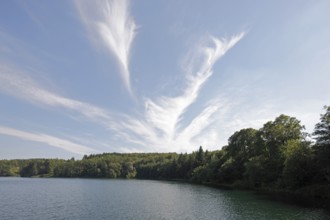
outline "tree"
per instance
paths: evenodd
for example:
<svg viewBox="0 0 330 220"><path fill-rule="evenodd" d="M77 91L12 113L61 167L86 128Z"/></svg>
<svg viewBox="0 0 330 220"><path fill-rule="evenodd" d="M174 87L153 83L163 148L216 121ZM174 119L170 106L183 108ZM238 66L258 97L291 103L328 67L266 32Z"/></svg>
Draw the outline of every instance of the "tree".
<svg viewBox="0 0 330 220"><path fill-rule="evenodd" d="M196 159L195 157L196 163L196 167L203 165L205 161L205 157L204 152L202 146L200 146L198 151L196 153Z"/></svg>
<svg viewBox="0 0 330 220"><path fill-rule="evenodd" d="M228 141L228 145L226 148L227 152L228 150L228 155L232 157L236 160L240 160L244 163L247 159L257 153L257 145L256 147L257 140L257 130L250 128L246 128L248 129L240 129L242 130L236 132L230 137Z"/></svg>
<svg viewBox="0 0 330 220"><path fill-rule="evenodd" d="M294 189L295 188L299 188L309 184L312 180L313 173L312 168L312 155L310 146L310 142L302 142L295 140L290 140L287 144L285 152L285 159L283 173L283 181L286 187Z"/></svg>
<svg viewBox="0 0 330 220"><path fill-rule="evenodd" d="M49 175L50 176L54 175L53 174L53 167L49 159L46 159L44 162L45 169L45 173Z"/></svg>
<svg viewBox="0 0 330 220"><path fill-rule="evenodd" d="M241 175L240 170L239 170L237 165L234 160L231 157L225 161L221 166L219 169L218 178L219 182L228 183L230 184L233 183L241 177Z"/></svg>
<svg viewBox="0 0 330 220"><path fill-rule="evenodd" d="M24 177L29 177L38 175L37 164L37 162L35 161L31 161L24 167L23 167L20 173L21 176Z"/></svg>
<svg viewBox="0 0 330 220"><path fill-rule="evenodd" d="M330 145L330 106L324 106L324 108L326 111L326 113L325 114L321 114L320 122L315 125L315 129L313 134L316 140L316 143L317 145L328 146Z"/></svg>
<svg viewBox="0 0 330 220"><path fill-rule="evenodd" d="M257 146L256 147L257 137L257 130L250 128L242 129L234 133L228 140L228 146L225 146L224 149L226 153L227 161L223 165L220 170L222 172L220 175L224 179L232 181L242 179L245 172L245 165L248 161L249 158L255 154Z"/></svg>
<svg viewBox="0 0 330 220"><path fill-rule="evenodd" d="M302 131L305 129L296 118L285 115L282 114L273 121L267 122L260 130L260 136L263 142L264 142L265 150L264 154L265 160L261 160L265 162L262 166L268 170L267 176L263 178L268 182L274 182L278 180L282 173L284 165L284 154L287 143L291 140L304 141L306 134Z"/></svg>
<svg viewBox="0 0 330 220"><path fill-rule="evenodd" d="M209 169L206 165L201 165L203 166L199 166L194 169L192 173L192 179L193 181L201 183L201 182L208 181L208 177Z"/></svg>
<svg viewBox="0 0 330 220"><path fill-rule="evenodd" d="M326 111L326 113L325 114L321 114L320 122L315 125L314 133L313 134L316 141L316 142L313 148L315 155L316 162L318 166L320 173L321 177L321 181L325 181L330 182L330 106L323 106Z"/></svg>
<svg viewBox="0 0 330 220"><path fill-rule="evenodd" d="M267 164L268 159L262 155L258 156L256 156L249 159L245 166L246 168L244 175L250 187L254 188L257 187L257 188L263 186L264 183L269 182L269 172L266 167L265 164Z"/></svg>
<svg viewBox="0 0 330 220"><path fill-rule="evenodd" d="M282 146L286 145L286 143L290 140L300 140L304 139L305 135L306 134L302 131L306 128L300 124L300 121L293 117L287 116L282 114L273 121L270 121L265 124L261 130L261 136L264 141L265 141L269 151L270 155L273 156L280 150L279 147Z"/></svg>
<svg viewBox="0 0 330 220"><path fill-rule="evenodd" d="M122 164L122 177L130 179L128 178L134 178L136 175L136 171L135 167L134 167L132 162L124 162L126 163Z"/></svg>

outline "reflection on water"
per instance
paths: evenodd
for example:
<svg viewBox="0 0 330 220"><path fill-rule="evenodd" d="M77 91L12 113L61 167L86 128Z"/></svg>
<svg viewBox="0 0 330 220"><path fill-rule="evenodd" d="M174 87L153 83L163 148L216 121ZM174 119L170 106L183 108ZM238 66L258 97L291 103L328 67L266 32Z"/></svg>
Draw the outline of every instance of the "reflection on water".
<svg viewBox="0 0 330 220"><path fill-rule="evenodd" d="M252 192L225 190L191 184L174 182L142 180L119 180L97 179L44 179L0 178L0 219L245 219L309 219L330 219L330 214L325 209L314 207L304 207L272 200L267 195L256 195Z"/></svg>

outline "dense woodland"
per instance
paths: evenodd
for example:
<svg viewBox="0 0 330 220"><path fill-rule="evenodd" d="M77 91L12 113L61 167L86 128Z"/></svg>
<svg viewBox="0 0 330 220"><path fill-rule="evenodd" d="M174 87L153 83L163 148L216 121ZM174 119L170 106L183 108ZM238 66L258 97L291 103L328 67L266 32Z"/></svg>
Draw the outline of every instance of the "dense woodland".
<svg viewBox="0 0 330 220"><path fill-rule="evenodd" d="M212 152L206 151L201 147L196 151L189 154L165 153L132 153L128 154L116 153L107 153L95 155L84 156L82 160L42 159L12 160L0 160L0 176L43 177L71 177L108 178L170 179L183 180L188 181L241 188L287 191L309 196L314 196L330 198L330 106L325 108L325 113L321 115L320 121L315 126L314 132L310 134L304 133L304 127L297 118L281 115L273 121L269 121L258 130L251 128L243 129L234 133L228 140L228 144L221 149Z"/></svg>

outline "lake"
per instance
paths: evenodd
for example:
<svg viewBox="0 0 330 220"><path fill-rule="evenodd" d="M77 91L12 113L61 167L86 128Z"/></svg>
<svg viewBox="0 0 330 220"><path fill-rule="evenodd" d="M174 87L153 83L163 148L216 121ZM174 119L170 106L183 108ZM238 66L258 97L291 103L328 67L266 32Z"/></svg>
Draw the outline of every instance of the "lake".
<svg viewBox="0 0 330 220"><path fill-rule="evenodd" d="M259 195L247 191L225 190L199 185L185 183L165 181L136 180L85 179L35 178L0 178L0 220L15 219L32 219L36 220L55 219L170 219L238 219L246 220L269 219L281 219L318 220L330 219L330 211L325 209L300 206L269 199L267 196Z"/></svg>

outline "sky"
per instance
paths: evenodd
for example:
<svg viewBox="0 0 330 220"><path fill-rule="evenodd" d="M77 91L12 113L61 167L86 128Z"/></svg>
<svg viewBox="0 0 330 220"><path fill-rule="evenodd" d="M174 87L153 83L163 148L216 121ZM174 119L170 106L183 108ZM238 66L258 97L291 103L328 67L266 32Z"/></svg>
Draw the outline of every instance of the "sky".
<svg viewBox="0 0 330 220"><path fill-rule="evenodd" d="M298 118L310 134L316 125L325 105L330 105L330 0L278 1L163 0L159 1L145 0L131 1L127 0L27 1L13 1L0 2L0 159L47 158L80 158L84 155L108 152L193 152L201 146L208 150L217 150L227 144L227 140L235 131L250 127L258 129L281 114Z"/></svg>

